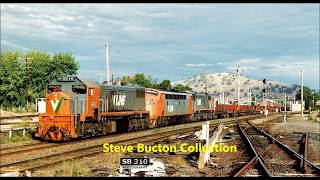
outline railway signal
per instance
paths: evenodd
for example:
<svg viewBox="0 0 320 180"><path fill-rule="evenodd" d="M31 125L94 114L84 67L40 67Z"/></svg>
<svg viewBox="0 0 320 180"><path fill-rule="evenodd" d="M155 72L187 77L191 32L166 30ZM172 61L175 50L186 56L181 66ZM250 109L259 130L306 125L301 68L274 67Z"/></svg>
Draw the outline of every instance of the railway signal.
<svg viewBox="0 0 320 180"><path fill-rule="evenodd" d="M264 92L262 93L266 93L266 89L261 90Z"/></svg>
<svg viewBox="0 0 320 180"><path fill-rule="evenodd" d="M239 65L237 68L237 105L241 104L240 103L240 93L239 90L240 92L239 87Z"/></svg>
<svg viewBox="0 0 320 180"><path fill-rule="evenodd" d="M263 79L263 83L265 86L267 82L266 79Z"/></svg>
<svg viewBox="0 0 320 180"><path fill-rule="evenodd" d="M265 79L262 80L264 88L262 89L263 95L263 100L264 106L265 108L264 107L265 118L267 118L267 111L266 104L266 100L267 88L266 90L267 80Z"/></svg>

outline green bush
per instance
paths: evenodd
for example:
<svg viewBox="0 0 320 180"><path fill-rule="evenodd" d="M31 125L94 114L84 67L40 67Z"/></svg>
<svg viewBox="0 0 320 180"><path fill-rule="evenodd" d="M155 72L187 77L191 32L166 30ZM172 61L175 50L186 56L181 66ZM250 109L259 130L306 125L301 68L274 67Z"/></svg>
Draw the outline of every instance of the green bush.
<svg viewBox="0 0 320 180"><path fill-rule="evenodd" d="M308 120L316 122L320 121L319 120L319 116L320 114L318 113L313 113L308 115Z"/></svg>

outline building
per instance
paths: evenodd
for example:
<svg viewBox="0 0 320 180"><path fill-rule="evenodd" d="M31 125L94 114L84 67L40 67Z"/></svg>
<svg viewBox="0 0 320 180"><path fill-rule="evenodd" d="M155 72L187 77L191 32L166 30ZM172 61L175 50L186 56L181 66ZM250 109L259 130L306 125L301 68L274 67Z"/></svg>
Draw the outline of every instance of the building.
<svg viewBox="0 0 320 180"><path fill-rule="evenodd" d="M293 102L295 101L290 101L289 104L290 110L294 112L301 111L301 101L297 101ZM305 110L305 107L303 107L303 110ZM302 104L305 104L305 100L304 103Z"/></svg>

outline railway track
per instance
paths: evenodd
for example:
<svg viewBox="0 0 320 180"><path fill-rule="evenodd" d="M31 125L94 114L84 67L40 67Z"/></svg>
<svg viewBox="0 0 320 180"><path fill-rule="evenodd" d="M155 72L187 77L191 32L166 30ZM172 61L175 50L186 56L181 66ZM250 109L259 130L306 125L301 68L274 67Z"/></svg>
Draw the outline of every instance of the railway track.
<svg viewBox="0 0 320 180"><path fill-rule="evenodd" d="M68 160L86 157L91 156L102 153L102 144L93 146L90 147L82 148L68 152L58 153L48 156L37 158L33 158L28 160L24 160L16 162L0 165L1 171L2 174L4 168L12 168L19 169L19 171L23 171L27 170L31 171L37 169L43 168L63 162ZM116 145L120 144L125 145L133 145L139 143L148 143L158 141L169 137L177 134L181 134L181 132L177 133L177 131L173 130L172 131L159 133L152 136L135 137L118 141L112 141L108 142ZM186 128L183 133L187 133L192 132L198 130L197 128Z"/></svg>
<svg viewBox="0 0 320 180"><path fill-rule="evenodd" d="M46 167L69 160L90 156L97 154L102 153L102 144L106 143L110 143L117 144L122 143L123 145L128 144L134 144L138 142L143 143L152 142L164 139L170 136L180 134L184 134L189 132L193 132L197 130L201 127L201 122L195 122L199 124L192 127L183 127L183 125L176 125L182 128L177 128L163 132L159 132L152 129L151 130L135 131L123 134L117 134L91 139L86 139L79 141L60 144L44 145L40 144L34 148L26 148L21 151L7 152L0 155L2 159L6 158L8 161L1 162L0 169L0 173L3 173L11 171L20 171L22 172L26 170L32 171L33 170ZM37 157L25 158L18 158L14 160L10 158L18 154L22 157L26 157L21 154L26 154L30 152L35 152L44 150L44 147L46 151L52 149L53 153ZM250 120L255 118L258 116L249 116L245 117L230 119L222 121L213 120L210 125L217 125L220 123L230 124L234 124L236 120ZM86 147L74 148L68 150L67 145L73 145L78 144L87 145ZM135 136L136 133L146 132L154 131L146 135ZM98 138L99 142L94 144L89 143L97 140ZM53 148L59 148L59 151L54 151Z"/></svg>
<svg viewBox="0 0 320 180"><path fill-rule="evenodd" d="M117 135L122 135L125 133L116 133L118 134L113 134L105 136L98 136L86 139L82 139L78 141L69 142L61 143L52 143L42 142L29 144L25 145L3 148L0 149L0 157L16 154L29 152L42 149L42 148L46 148L61 147L72 144L86 143L92 141L107 138L111 138L119 136ZM222 121L220 119L219 122L224 122L235 121L231 118L227 118ZM137 131L126 132L127 135L132 135L136 133L137 133ZM243 118L253 118L258 116L246 116L248 117L242 117L238 119L240 120ZM217 119L209 121L211 124L215 124L217 120ZM151 130L149 129L145 129L147 130L140 130L139 132L146 132ZM200 122L198 122L193 122L189 124L196 124ZM167 126L169 128L174 126ZM166 128L164 127L159 127L162 128Z"/></svg>
<svg viewBox="0 0 320 180"><path fill-rule="evenodd" d="M8 156L11 155L20 153L29 152L42 149L44 148L48 148L57 147L63 145L60 143L55 143L39 142L40 143L30 144L26 145L17 147L13 147L2 149L1 150L0 157Z"/></svg>
<svg viewBox="0 0 320 180"><path fill-rule="evenodd" d="M250 172L257 172L261 175L270 177L275 176L315 176L320 175L320 168L308 160L306 157L308 147L307 140L304 141L304 146L303 155L301 155L292 149L287 145L281 142L281 134L279 134L275 137L274 137L252 123L248 121L246 124L237 123L238 128L241 135L245 141L253 155L251 160L237 172L234 176L237 177L237 176L250 175Z"/></svg>

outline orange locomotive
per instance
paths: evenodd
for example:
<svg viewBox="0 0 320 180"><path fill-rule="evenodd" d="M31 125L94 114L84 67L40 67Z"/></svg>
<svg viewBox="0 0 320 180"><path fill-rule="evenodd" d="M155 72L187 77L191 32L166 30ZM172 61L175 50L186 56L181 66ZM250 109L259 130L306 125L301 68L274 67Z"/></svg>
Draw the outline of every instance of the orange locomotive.
<svg viewBox="0 0 320 180"><path fill-rule="evenodd" d="M175 124L189 122L196 120L206 120L213 119L214 113L214 101L213 97L207 94L203 94L193 93L194 94L179 92L172 92L154 89L146 88L146 109L150 114L150 127L166 126L171 124Z"/></svg>
<svg viewBox="0 0 320 180"><path fill-rule="evenodd" d="M53 79L46 88L46 112L39 115L39 126L35 136L43 140L56 141L68 141L72 139L103 135L119 132L166 126L171 124L186 123L192 121L210 120L216 118L222 117L226 114L236 114L240 115L239 110L233 110L230 105L216 106L212 95L201 93L195 93L177 92L134 86L120 86L101 84L97 85L92 82L81 81L77 76L68 76ZM258 112L252 106L239 108L246 114Z"/></svg>

